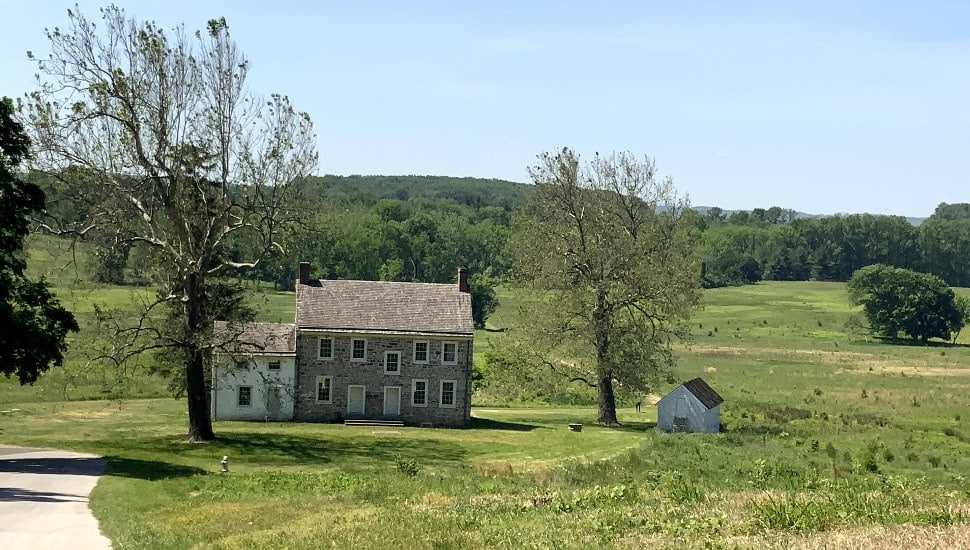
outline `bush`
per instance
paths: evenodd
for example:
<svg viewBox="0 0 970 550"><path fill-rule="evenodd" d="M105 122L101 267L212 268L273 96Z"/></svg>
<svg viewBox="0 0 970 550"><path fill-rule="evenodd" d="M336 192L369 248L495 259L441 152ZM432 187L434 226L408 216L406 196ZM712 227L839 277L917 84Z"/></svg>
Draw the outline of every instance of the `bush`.
<svg viewBox="0 0 970 550"><path fill-rule="evenodd" d="M396 457L396 464L398 471L409 477L413 477L417 476L420 470L420 467L414 459L403 457Z"/></svg>

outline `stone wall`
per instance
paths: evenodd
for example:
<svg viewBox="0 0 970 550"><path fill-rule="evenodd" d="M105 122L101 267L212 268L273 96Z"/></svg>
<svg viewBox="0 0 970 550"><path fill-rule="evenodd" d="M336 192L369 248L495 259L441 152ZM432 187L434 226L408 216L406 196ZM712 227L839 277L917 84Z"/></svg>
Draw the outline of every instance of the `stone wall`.
<svg viewBox="0 0 970 550"><path fill-rule="evenodd" d="M386 419L402 420L411 426L429 423L435 426L466 426L470 419L472 338L416 338L429 343L428 363L424 364L413 363L414 339L407 337L310 333L298 332L296 345L297 375L295 420L337 422L347 418ZM348 415L348 388L352 385L365 385L364 414ZM400 415L384 415L384 391L387 386L400 388ZM331 403L317 403L317 376L332 376ZM454 407L440 406L441 380L456 380ZM415 406L412 402L412 380L427 380L427 406ZM401 352L401 362L398 374L385 374L384 369L384 358L387 351ZM352 339L362 339L367 341L365 359L359 362L351 361ZM457 346L456 364L443 364L443 342L455 342ZM333 359L322 359L318 357L320 337L333 339Z"/></svg>

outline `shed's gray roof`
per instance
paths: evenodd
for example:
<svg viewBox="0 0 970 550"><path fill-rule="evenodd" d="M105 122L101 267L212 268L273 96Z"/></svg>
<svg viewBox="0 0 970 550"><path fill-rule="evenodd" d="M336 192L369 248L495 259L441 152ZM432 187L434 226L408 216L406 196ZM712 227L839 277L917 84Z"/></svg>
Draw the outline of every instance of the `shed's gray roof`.
<svg viewBox="0 0 970 550"><path fill-rule="evenodd" d="M683 386L692 394L709 410L723 402L723 398L705 382L702 378L699 377L684 383Z"/></svg>
<svg viewBox="0 0 970 550"><path fill-rule="evenodd" d="M295 354L295 325L278 323L229 323L222 321L216 321L214 325L214 340L220 350L229 353L280 355L288 355Z"/></svg>
<svg viewBox="0 0 970 550"><path fill-rule="evenodd" d="M311 329L376 333L415 334L433 334L471 336L473 332L470 294L458 291L458 284L413 283L343 280L310 280L308 284L297 284L296 326L300 329Z"/></svg>

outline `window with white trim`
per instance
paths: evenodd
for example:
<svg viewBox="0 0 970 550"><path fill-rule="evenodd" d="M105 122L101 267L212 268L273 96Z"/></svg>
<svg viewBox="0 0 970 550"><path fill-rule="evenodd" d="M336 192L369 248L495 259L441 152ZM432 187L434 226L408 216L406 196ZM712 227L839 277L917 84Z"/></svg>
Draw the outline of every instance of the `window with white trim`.
<svg viewBox="0 0 970 550"><path fill-rule="evenodd" d="M400 374L401 358L401 352L397 351L386 351L384 358L384 374Z"/></svg>
<svg viewBox="0 0 970 550"><path fill-rule="evenodd" d="M316 380L317 382L317 388L316 403L332 403L332 376L318 376Z"/></svg>
<svg viewBox="0 0 970 550"><path fill-rule="evenodd" d="M268 363L268 370L274 371L278 371L281 370L281 361L279 360L270 360Z"/></svg>
<svg viewBox="0 0 970 550"><path fill-rule="evenodd" d="M427 363L428 361L430 345L428 341L415 341L413 345L413 363Z"/></svg>
<svg viewBox="0 0 970 550"><path fill-rule="evenodd" d="M454 380L442 380L440 386L439 402L441 407L456 407L456 394L457 382Z"/></svg>
<svg viewBox="0 0 970 550"><path fill-rule="evenodd" d="M318 357L320 359L333 359L333 338L325 337L319 338Z"/></svg>
<svg viewBox="0 0 970 550"><path fill-rule="evenodd" d="M419 379L421 380L412 380L412 406L419 407L423 407L427 406L427 392L428 384L427 380Z"/></svg>
<svg viewBox="0 0 970 550"><path fill-rule="evenodd" d="M238 390L237 401L237 405L241 407L248 407L252 406L252 386L239 386Z"/></svg>
<svg viewBox="0 0 970 550"><path fill-rule="evenodd" d="M442 355L442 364L457 364L457 351L458 347L457 342L443 342Z"/></svg>
<svg viewBox="0 0 970 550"><path fill-rule="evenodd" d="M351 361L356 362L361 362L365 360L366 356L366 340L362 339L352 339L351 354Z"/></svg>

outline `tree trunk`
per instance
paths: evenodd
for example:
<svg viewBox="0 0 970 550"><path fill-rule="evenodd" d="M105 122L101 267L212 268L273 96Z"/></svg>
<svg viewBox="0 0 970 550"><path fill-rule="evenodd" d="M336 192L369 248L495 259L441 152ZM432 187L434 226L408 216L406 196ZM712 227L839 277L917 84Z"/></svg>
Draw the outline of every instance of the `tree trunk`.
<svg viewBox="0 0 970 550"><path fill-rule="evenodd" d="M596 423L601 425L610 426L619 426L616 414L615 396L613 388L612 376L612 372L598 373L598 413Z"/></svg>
<svg viewBox="0 0 970 550"><path fill-rule="evenodd" d="M611 314L607 299L606 291L598 289L596 293L596 303L593 316L596 342L597 364L596 368L597 376L598 406L597 424L608 426L619 426L616 415L615 397L612 378L612 371L609 355L609 331L611 320Z"/></svg>
<svg viewBox="0 0 970 550"><path fill-rule="evenodd" d="M199 337L204 333L202 309L204 297L204 289L199 274L189 274L186 279L186 284L183 295L184 320L185 358L186 391L188 402L189 426L188 437L189 441L212 441L215 437L212 427L210 412L210 397L206 387L205 376L205 349L201 346Z"/></svg>

